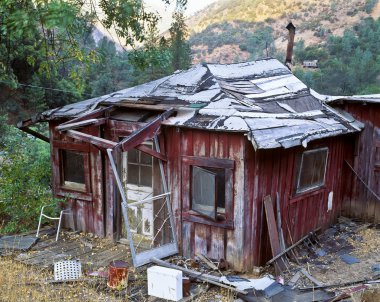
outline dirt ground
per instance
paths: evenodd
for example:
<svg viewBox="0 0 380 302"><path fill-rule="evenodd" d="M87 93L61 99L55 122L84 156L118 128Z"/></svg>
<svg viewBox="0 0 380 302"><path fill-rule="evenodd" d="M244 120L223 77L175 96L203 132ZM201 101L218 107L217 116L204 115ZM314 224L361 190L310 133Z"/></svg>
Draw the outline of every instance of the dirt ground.
<svg viewBox="0 0 380 302"><path fill-rule="evenodd" d="M53 283L54 277L52 268L44 269L31 265L27 265L15 260L17 253L0 257L0 302L29 301L103 301L111 302L128 301L145 301L149 302L164 301L147 296L147 284L146 267L130 270L128 287L118 290L112 290L107 287L107 279L103 277L87 277L85 268L84 272L85 280L68 283ZM316 247L325 251L325 255L317 257L309 254L304 257L301 266L295 264L290 274L284 274L285 283L302 267L308 271L312 276L325 285L339 284L373 278L380 273L380 229L366 224L360 224L344 219L340 223L327 230L320 236L320 240L316 243ZM222 302L241 301L230 291L216 287L212 287L191 301ZM374 284L366 289L356 293L343 301L362 302L380 302L380 284ZM102 245L102 239L81 235L73 235L83 237L79 239L95 245ZM341 260L341 254L348 254L356 258L359 262L350 265ZM297 284L298 287L312 286L312 282L303 276ZM206 289L208 285L194 282L191 287ZM337 286L327 290L337 292L341 292L348 289ZM267 270L262 270L261 276L274 272L270 266ZM174 257L172 262L176 264L179 258ZM379 265L379 271L374 271L375 265ZM99 270L107 272L107 266ZM194 269L200 269L198 264ZM350 287L361 285L359 283ZM229 274L234 272L223 272ZM243 277L254 277L251 275Z"/></svg>
<svg viewBox="0 0 380 302"><path fill-rule="evenodd" d="M107 287L107 279L102 277L92 278L88 278L84 281L65 283L50 283L54 278L53 270L45 269L41 269L35 266L29 266L14 260L12 255L4 257L0 257L0 302L24 302L37 301L42 302L71 301L77 302L82 301L99 301L110 302L133 301L163 301L165 300L152 299L148 296L146 287L147 283L146 268L136 271L130 271L128 289L112 290ZM199 296L192 301L214 301L227 302L235 300L233 293L217 288L213 288ZM205 289L205 283L200 286Z"/></svg>
<svg viewBox="0 0 380 302"><path fill-rule="evenodd" d="M320 242L315 246L325 251L326 255L318 257L309 257L303 266L312 276L325 285L330 285L347 283L352 282L356 284L349 287L359 286L366 282L358 283L357 282L361 280L379 279L380 271L380 231L379 227L358 223L342 218L340 223L325 231L320 238ZM364 302L380 302L380 284L373 284L366 289L353 294L352 297L343 301ZM342 260L341 255L349 255L355 257L358 263L348 264ZM338 286L328 289L337 292L341 292L346 290L350 287L341 288ZM374 268L378 266L377 270Z"/></svg>

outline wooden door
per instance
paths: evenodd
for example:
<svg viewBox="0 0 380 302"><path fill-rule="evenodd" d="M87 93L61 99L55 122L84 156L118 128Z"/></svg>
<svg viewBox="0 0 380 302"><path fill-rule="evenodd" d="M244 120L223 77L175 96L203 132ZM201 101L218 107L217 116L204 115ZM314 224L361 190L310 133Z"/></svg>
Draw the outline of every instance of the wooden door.
<svg viewBox="0 0 380 302"><path fill-rule="evenodd" d="M123 153L123 158L122 162L123 170L123 181L126 188L128 203L132 203L138 201L140 201L153 196L153 158L150 156L136 149L131 150ZM152 203L147 202L140 206L133 206L127 210L131 224L130 226L133 233L140 234L149 237L153 237L153 208Z"/></svg>

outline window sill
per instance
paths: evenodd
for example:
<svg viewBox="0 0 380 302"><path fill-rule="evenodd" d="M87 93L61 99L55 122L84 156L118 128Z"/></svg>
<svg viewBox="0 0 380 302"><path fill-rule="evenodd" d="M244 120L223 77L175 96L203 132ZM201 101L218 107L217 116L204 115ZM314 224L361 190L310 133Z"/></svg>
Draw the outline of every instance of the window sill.
<svg viewBox="0 0 380 302"><path fill-rule="evenodd" d="M66 181L60 186L64 189L69 190L80 192L82 192L86 193L86 185L84 184L72 182Z"/></svg>
<svg viewBox="0 0 380 302"><path fill-rule="evenodd" d="M56 190L55 195L68 198L71 199L76 199L88 201L92 201L93 199L93 197L91 193L90 192L80 191L79 191L75 189L63 186L62 186Z"/></svg>
<svg viewBox="0 0 380 302"><path fill-rule="evenodd" d="M290 204L292 204L311 196L317 195L324 192L326 190L326 186L324 185L319 187L310 189L302 192L297 193L289 199Z"/></svg>
<svg viewBox="0 0 380 302"><path fill-rule="evenodd" d="M199 223L221 228L234 230L234 225L233 221L226 220L218 221L214 221L206 218L200 215L193 211L187 211L189 212L184 212L182 213L182 217L184 221Z"/></svg>

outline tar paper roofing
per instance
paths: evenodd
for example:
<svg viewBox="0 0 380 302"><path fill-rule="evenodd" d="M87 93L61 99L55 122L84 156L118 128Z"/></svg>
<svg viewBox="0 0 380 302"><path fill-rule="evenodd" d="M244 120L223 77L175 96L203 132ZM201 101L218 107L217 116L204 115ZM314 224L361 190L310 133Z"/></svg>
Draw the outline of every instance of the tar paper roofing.
<svg viewBox="0 0 380 302"><path fill-rule="evenodd" d="M44 112L37 117L39 121L63 118L75 117L92 111L100 105L108 105L124 103L145 103L175 106L177 114L164 122L164 124L173 126L223 131L244 132L256 149L288 148L299 145L307 146L308 142L323 138L359 131L361 127L359 123L346 113L339 112L326 105L325 101L315 93L311 93L310 89L290 72L288 68L277 60L269 58L245 63L229 64L208 64L196 65L187 70L178 71L171 75L157 80L99 97Z"/></svg>

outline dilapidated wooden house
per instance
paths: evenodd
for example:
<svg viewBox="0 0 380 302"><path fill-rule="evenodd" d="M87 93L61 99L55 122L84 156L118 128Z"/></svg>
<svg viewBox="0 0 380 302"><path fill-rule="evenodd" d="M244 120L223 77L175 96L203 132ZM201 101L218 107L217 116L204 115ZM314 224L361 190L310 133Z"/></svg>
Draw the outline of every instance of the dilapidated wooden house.
<svg viewBox="0 0 380 302"><path fill-rule="evenodd" d="M318 227L326 227L339 215L347 183L342 179L346 168L344 162L353 160L355 133L361 130L360 124L350 116L327 105L292 74L289 69L275 59L263 59L257 61L227 65L215 64L197 65L187 70L138 86L45 112L18 125L25 130L36 122L49 122L53 175L54 195L68 199L68 205L73 210L76 228L102 236L120 237L128 233L129 237L137 236L141 245L150 241L158 249L157 256L165 256L178 251L188 258L200 253L215 259L225 259L237 270L247 270L271 258L262 198L268 195L279 199L284 231L288 244ZM162 210L164 203L155 199L170 197L170 206ZM128 223L122 224L122 212L125 219ZM145 264L148 255L140 262Z"/></svg>
<svg viewBox="0 0 380 302"><path fill-rule="evenodd" d="M345 96L327 97L324 101L335 108L343 110L349 113L357 120L363 123L364 129L356 138L353 142L355 146L354 159L349 167L351 171L352 177L345 180L350 182L350 190L346 190L345 194L344 211L345 215L363 219L368 221L380 223L380 127L380 95L363 95L361 96Z"/></svg>

